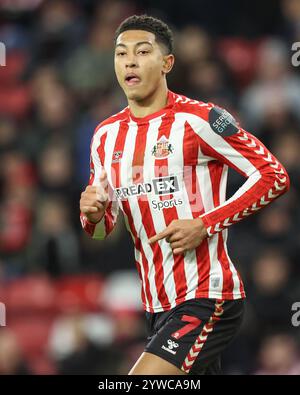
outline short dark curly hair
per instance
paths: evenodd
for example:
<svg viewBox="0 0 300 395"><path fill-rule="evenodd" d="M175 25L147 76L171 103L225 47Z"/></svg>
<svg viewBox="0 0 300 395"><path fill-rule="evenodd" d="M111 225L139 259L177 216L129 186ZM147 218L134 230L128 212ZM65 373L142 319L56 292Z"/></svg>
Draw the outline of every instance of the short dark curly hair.
<svg viewBox="0 0 300 395"><path fill-rule="evenodd" d="M173 52L173 36L172 32L166 23L159 19L143 14L145 15L134 15L129 17L122 22L117 29L115 33L114 44L121 33L128 30L142 30L150 32L154 34L158 43L163 44L166 48L169 54Z"/></svg>

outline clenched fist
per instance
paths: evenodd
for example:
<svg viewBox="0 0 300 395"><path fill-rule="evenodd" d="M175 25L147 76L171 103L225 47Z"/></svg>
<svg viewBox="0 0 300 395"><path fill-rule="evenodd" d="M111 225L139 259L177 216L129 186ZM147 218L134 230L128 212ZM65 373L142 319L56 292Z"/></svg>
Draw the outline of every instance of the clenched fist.
<svg viewBox="0 0 300 395"><path fill-rule="evenodd" d="M108 188L107 175L105 171L106 170L102 170L100 177L100 186L87 186L84 192L81 193L80 206L80 211L87 217L88 221L95 223L99 222L102 218L109 203L108 194Z"/></svg>

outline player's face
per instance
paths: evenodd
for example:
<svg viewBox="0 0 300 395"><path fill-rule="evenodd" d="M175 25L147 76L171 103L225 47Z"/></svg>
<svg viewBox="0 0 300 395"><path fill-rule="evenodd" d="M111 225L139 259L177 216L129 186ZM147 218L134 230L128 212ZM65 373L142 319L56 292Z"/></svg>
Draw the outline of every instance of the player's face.
<svg viewBox="0 0 300 395"><path fill-rule="evenodd" d="M129 30L120 34L117 39L115 50L115 70L118 81L128 99L139 101L149 97L158 87L162 83L163 77L170 69L169 64L171 55L165 55L161 46L156 42L154 33L140 30Z"/></svg>

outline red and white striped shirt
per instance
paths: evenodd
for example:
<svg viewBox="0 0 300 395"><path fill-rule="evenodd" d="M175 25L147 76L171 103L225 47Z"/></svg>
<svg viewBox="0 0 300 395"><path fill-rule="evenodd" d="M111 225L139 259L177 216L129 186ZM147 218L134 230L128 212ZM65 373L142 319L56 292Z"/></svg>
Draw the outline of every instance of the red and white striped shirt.
<svg viewBox="0 0 300 395"><path fill-rule="evenodd" d="M226 244L227 227L254 213L284 193L289 188L289 178L284 168L259 140L232 122L230 114L213 105L189 99L169 91L167 107L144 118L134 118L128 107L103 122L96 128L91 145L91 170L90 185L100 185L99 176L103 166L107 172L109 185L114 195L102 220L96 224L91 223L81 214L82 227L95 239L103 239L112 231L120 208L123 212L135 245L135 259L142 286L141 295L145 311L153 312L166 311L187 300L194 298L238 299L245 297L243 282L228 255ZM181 255L174 255L168 242L163 239L149 246L148 238L164 230L174 219L190 219L201 217L210 237L203 241L200 246ZM228 167L233 168L246 177L246 181L230 199L226 200L226 186Z"/></svg>

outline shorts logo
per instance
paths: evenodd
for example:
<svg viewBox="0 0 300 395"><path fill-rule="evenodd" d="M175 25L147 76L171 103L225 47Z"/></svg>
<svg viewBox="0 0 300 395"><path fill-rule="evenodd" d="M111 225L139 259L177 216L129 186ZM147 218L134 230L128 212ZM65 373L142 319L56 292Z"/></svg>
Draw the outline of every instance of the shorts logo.
<svg viewBox="0 0 300 395"><path fill-rule="evenodd" d="M169 140L163 135L156 143L151 152L153 156L158 159L162 159L167 157L170 155L169 154L173 153L174 148L173 147L169 142Z"/></svg>
<svg viewBox="0 0 300 395"><path fill-rule="evenodd" d="M162 348L163 349L166 351L167 351L173 354L174 355L175 355L177 351L172 350L175 348L175 349L179 347L178 343L175 342L170 339L168 339L168 342L167 340L168 345L167 347L163 345Z"/></svg>

